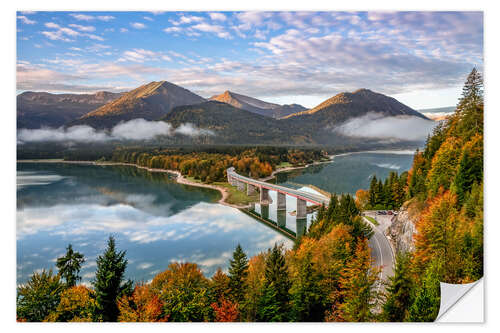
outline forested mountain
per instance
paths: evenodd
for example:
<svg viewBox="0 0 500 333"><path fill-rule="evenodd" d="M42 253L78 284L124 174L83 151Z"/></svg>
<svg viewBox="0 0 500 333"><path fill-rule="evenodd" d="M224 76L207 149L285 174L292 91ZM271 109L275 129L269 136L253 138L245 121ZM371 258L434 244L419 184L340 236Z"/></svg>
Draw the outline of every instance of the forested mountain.
<svg viewBox="0 0 500 333"><path fill-rule="evenodd" d="M222 94L213 96L209 99L212 100L222 102L229 104L237 108L241 109L262 115L275 118L279 118L298 112L306 110L306 108L297 104L281 105L267 102L239 94L230 91L226 91Z"/></svg>
<svg viewBox="0 0 500 333"><path fill-rule="evenodd" d="M156 120L164 116L176 106L196 104L206 100L186 89L166 81L160 81L146 84L126 93L119 98L83 116L68 125L89 125L95 128L108 128L112 127L121 121L127 121L132 119L141 118L148 120Z"/></svg>
<svg viewBox="0 0 500 333"><path fill-rule="evenodd" d="M310 110L299 112L286 117L285 118L290 120L307 122L319 124L339 124L351 118L363 116L370 112L380 113L386 116L413 116L427 119L424 115L401 103L395 99L367 89L359 89L352 93L344 92L336 95L326 100Z"/></svg>
<svg viewBox="0 0 500 333"><path fill-rule="evenodd" d="M45 92L23 92L17 96L17 128L29 128L31 129L43 127L59 127L80 117L87 113L100 107L112 101L121 96L121 93L114 93L102 91L94 94L53 94Z"/></svg>
<svg viewBox="0 0 500 333"><path fill-rule="evenodd" d="M176 107L171 112L161 119L172 124L176 128L182 124L190 123L200 128L212 131L215 134L211 137L203 138L211 143L215 142L231 144L255 143L282 144L306 144L315 143L311 135L300 131L297 125L284 122L237 108L225 103L216 101L210 101L193 105Z"/></svg>

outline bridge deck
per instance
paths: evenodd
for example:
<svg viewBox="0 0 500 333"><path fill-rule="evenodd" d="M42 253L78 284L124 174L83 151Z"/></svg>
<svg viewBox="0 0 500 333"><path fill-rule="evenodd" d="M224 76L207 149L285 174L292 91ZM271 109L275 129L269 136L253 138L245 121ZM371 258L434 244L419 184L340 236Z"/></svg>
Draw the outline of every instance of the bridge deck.
<svg viewBox="0 0 500 333"><path fill-rule="evenodd" d="M304 191L296 190L282 186L256 180L248 177L242 176L238 174L234 171L234 167L227 169L228 176L238 180L245 183L250 184L254 186L264 188L275 191L295 197L312 203L321 205L323 203L326 207L329 203L330 199L324 196Z"/></svg>

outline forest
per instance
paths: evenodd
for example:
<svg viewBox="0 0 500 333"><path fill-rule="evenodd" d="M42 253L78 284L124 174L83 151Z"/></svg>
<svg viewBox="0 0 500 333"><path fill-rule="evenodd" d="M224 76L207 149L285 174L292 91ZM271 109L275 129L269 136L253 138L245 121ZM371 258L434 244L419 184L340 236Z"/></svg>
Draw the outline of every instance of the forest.
<svg viewBox="0 0 500 333"><path fill-rule="evenodd" d="M256 178L269 176L281 163L288 163L295 166L303 165L327 158L327 153L318 149L310 149L306 150L268 147L243 148L233 147L228 147L223 149L206 149L202 151L196 151L172 149L157 149L147 152L141 150L121 149L115 150L111 159L114 162L132 163L151 168L167 169L180 171L182 175L190 177L208 183L219 181L226 181L226 170L230 167L235 167L238 173Z"/></svg>
<svg viewBox="0 0 500 333"><path fill-rule="evenodd" d="M34 272L28 282L17 287L17 321L123 321L127 322L156 321L247 321L251 322L366 321L414 322L433 321L438 314L440 301L439 281L451 283L468 283L483 277L483 86L481 74L474 68L467 78L460 100L453 115L438 125L429 137L423 150L415 153L412 167L408 173L393 174L383 182L373 177L369 189L358 192L355 199L349 195L332 196L328 207L321 207L307 232L297 240L293 248L286 250L279 244L249 259L240 245L236 246L225 273L221 268L211 277L206 277L195 263L172 263L149 283L135 282L124 279L127 264L126 251L118 251L114 239L110 236L106 250L98 257L95 277L90 286L80 284L79 272L85 257L68 245L66 254L55 262L58 272L48 271ZM224 176L218 171L234 165L239 172L255 177L266 175L281 162L304 163L322 154L288 151L262 154L257 150L242 151L236 155L204 152L181 154L160 150L154 154L128 151L118 151L112 160L134 163L147 166L179 170L184 174L210 181ZM368 242L373 230L359 217L362 209L397 208L404 204L417 206L420 212L414 237L415 252L398 253L393 276L387 281L379 281L379 268L373 267ZM373 285L380 282L386 285L385 292L379 292Z"/></svg>

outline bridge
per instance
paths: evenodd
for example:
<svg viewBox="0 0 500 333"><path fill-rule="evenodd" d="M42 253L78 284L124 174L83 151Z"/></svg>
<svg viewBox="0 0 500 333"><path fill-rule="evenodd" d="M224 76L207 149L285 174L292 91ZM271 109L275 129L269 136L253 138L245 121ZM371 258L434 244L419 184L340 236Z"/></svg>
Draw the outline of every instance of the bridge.
<svg viewBox="0 0 500 333"><path fill-rule="evenodd" d="M230 184L237 187L240 191L245 191L245 186L248 195L253 195L257 189L259 189L260 195L260 204L264 206L268 206L270 201L269 191L277 191L277 211L286 210L286 195L287 195L297 198L297 203L296 216L297 220L306 218L307 212L307 201L315 205L323 205L328 206L330 199L322 195L312 193L293 189L282 186L261 181L240 175L236 173L234 167L232 167L227 170L227 179Z"/></svg>

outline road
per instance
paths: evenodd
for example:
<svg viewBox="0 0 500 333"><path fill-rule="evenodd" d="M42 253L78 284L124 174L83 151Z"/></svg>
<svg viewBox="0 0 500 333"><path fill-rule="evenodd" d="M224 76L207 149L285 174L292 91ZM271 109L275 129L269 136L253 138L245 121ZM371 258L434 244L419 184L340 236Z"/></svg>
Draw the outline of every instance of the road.
<svg viewBox="0 0 500 333"><path fill-rule="evenodd" d="M329 203L330 199L322 195L312 193L293 189L283 186L272 184L266 182L260 181L247 177L239 175L235 172L233 167L227 169L227 174L236 179L248 184L251 184L258 187L262 187L271 190L286 194L312 203L321 205L323 203L326 207Z"/></svg>
<svg viewBox="0 0 500 333"><path fill-rule="evenodd" d="M377 267L382 267L380 274L380 280L387 280L388 277L393 275L393 268L395 257L389 241L383 232L390 222L390 216L379 216L375 214L366 214L375 218L379 222L378 226L371 223L368 219L364 218L365 221L372 227L374 234L369 241L369 245L372 251L371 255L374 260L373 266ZM382 291L383 284L379 283L377 287L378 291Z"/></svg>

